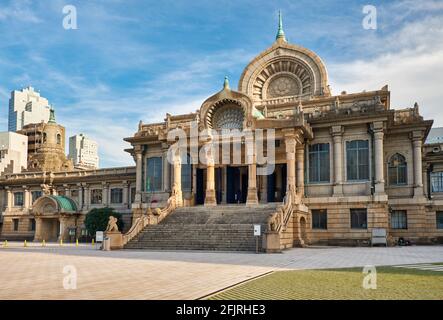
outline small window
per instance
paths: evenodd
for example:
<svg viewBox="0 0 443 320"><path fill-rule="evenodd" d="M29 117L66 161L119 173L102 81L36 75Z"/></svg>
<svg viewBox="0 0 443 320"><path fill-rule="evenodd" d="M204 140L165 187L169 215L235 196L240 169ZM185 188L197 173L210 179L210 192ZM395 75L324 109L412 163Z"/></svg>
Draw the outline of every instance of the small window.
<svg viewBox="0 0 443 320"><path fill-rule="evenodd" d="M186 155L186 159L184 162L182 159L181 170L181 186L183 191L190 191L192 188L192 169L191 158L189 154Z"/></svg>
<svg viewBox="0 0 443 320"><path fill-rule="evenodd" d="M279 148L281 144L281 140L277 140L279 139L275 140L275 148Z"/></svg>
<svg viewBox="0 0 443 320"><path fill-rule="evenodd" d="M79 193L78 189L74 189L72 190L71 191L71 197L76 198L78 198Z"/></svg>
<svg viewBox="0 0 443 320"><path fill-rule="evenodd" d="M61 135L59 134L58 133L56 137L57 141L57 144L60 145L61 143Z"/></svg>
<svg viewBox="0 0 443 320"><path fill-rule="evenodd" d="M309 145L309 182L317 183L324 182L330 182L330 162L329 143L323 143L319 144Z"/></svg>
<svg viewBox="0 0 443 320"><path fill-rule="evenodd" d="M146 187L146 191L148 192L152 192L161 191L162 185L162 163L163 165L162 157L153 157L147 159L147 168Z"/></svg>
<svg viewBox="0 0 443 320"><path fill-rule="evenodd" d="M347 180L350 181L356 181L369 180L369 142L366 140L356 140L352 141L346 141L346 154Z"/></svg>
<svg viewBox="0 0 443 320"><path fill-rule="evenodd" d="M39 198L42 196L42 191L32 191L31 193L32 199L32 203L33 203Z"/></svg>
<svg viewBox="0 0 443 320"><path fill-rule="evenodd" d="M443 211L438 211L440 212L436 212L436 223L437 229L443 229Z"/></svg>
<svg viewBox="0 0 443 320"><path fill-rule="evenodd" d="M30 219L29 224L29 231L35 231L36 227L36 223L35 219Z"/></svg>
<svg viewBox="0 0 443 320"><path fill-rule="evenodd" d="M397 153L397 154L393 155L390 160L388 166L388 170L389 184L392 185L405 185L407 182L407 166L406 162L405 157Z"/></svg>
<svg viewBox="0 0 443 320"><path fill-rule="evenodd" d="M393 210L391 214L391 228L394 229L407 229L407 212L403 210Z"/></svg>
<svg viewBox="0 0 443 320"><path fill-rule="evenodd" d="M95 189L91 190L91 204L102 204L102 190L100 189Z"/></svg>
<svg viewBox="0 0 443 320"><path fill-rule="evenodd" d="M435 172L431 173L431 180L432 192L443 192L443 172Z"/></svg>
<svg viewBox="0 0 443 320"><path fill-rule="evenodd" d="M315 209L313 210L312 211L312 228L315 229L327 229L327 210L323 209Z"/></svg>
<svg viewBox="0 0 443 320"><path fill-rule="evenodd" d="M13 231L18 231L19 227L19 219L12 219L13 223Z"/></svg>
<svg viewBox="0 0 443 320"><path fill-rule="evenodd" d="M24 196L23 192L15 192L14 195L14 206L23 206L24 202Z"/></svg>
<svg viewBox="0 0 443 320"><path fill-rule="evenodd" d="M115 188L111 189L111 203L114 204L118 204L123 202L123 189L121 188Z"/></svg>
<svg viewBox="0 0 443 320"><path fill-rule="evenodd" d="M354 229L367 229L367 210L365 209L352 209L350 210L351 220L351 228Z"/></svg>

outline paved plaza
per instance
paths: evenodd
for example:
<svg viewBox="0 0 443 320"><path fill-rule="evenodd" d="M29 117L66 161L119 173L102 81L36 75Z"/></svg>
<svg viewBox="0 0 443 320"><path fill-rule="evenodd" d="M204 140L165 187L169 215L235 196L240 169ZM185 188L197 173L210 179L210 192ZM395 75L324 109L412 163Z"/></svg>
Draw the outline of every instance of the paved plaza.
<svg viewBox="0 0 443 320"><path fill-rule="evenodd" d="M156 251L130 251L126 250L107 252L100 251L89 245L74 246L70 245L59 246L55 244L49 244L45 247L32 243L24 249L23 243L9 243L7 248L0 247L0 299L198 299L252 278L274 271L335 268L410 264L443 262L443 246L423 246L384 248L297 248L288 250L281 254L259 254L249 253L184 251L178 252ZM65 278L73 275L72 270L77 274L76 289L64 289Z"/></svg>

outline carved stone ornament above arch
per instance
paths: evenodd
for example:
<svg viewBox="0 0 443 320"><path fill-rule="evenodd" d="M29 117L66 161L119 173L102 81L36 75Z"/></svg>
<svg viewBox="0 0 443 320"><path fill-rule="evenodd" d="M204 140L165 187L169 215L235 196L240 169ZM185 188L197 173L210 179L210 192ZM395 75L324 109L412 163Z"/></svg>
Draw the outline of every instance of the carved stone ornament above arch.
<svg viewBox="0 0 443 320"><path fill-rule="evenodd" d="M302 47L284 42L276 41L271 47L260 54L250 62L243 72L238 85L239 91L244 93L252 98L254 102L290 96L298 96L302 99L308 99L314 96L330 96L330 90L328 84L328 77L326 68L322 60L314 52Z"/></svg>
<svg viewBox="0 0 443 320"><path fill-rule="evenodd" d="M237 129L242 130L252 126L254 122L252 115L252 102L249 97L242 93L230 90L225 88L216 94L207 99L202 105L200 109L200 123L199 130L210 129L222 130L223 129Z"/></svg>

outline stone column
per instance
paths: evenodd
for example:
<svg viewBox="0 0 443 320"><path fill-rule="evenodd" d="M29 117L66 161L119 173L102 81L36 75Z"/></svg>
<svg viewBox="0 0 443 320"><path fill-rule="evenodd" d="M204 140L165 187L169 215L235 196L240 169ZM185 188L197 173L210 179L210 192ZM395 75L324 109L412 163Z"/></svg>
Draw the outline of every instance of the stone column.
<svg viewBox="0 0 443 320"><path fill-rule="evenodd" d="M23 206L25 210L28 210L30 207L30 192L27 186L23 186L24 192Z"/></svg>
<svg viewBox="0 0 443 320"><path fill-rule="evenodd" d="M77 183L78 189L78 198L79 210L82 210L83 208L83 188L80 182L78 185Z"/></svg>
<svg viewBox="0 0 443 320"><path fill-rule="evenodd" d="M163 162L163 169L164 167L163 173L164 171L163 177L164 192L169 192L171 191L170 180L170 167L168 159L168 153L167 148L165 152L164 151Z"/></svg>
<svg viewBox="0 0 443 320"><path fill-rule="evenodd" d="M260 203L266 203L268 202L267 197L267 185L268 175L261 175L261 192Z"/></svg>
<svg viewBox="0 0 443 320"><path fill-rule="evenodd" d="M40 217L34 217L35 221L35 226L34 241L40 241L44 240L43 237L42 222L42 218Z"/></svg>
<svg viewBox="0 0 443 320"><path fill-rule="evenodd" d="M58 239L59 240L65 240L65 236L66 222L66 218L62 217L59 218L60 228L60 233Z"/></svg>
<svg viewBox="0 0 443 320"><path fill-rule="evenodd" d="M297 192L300 196L304 197L304 146L302 145L296 149L296 153L297 171Z"/></svg>
<svg viewBox="0 0 443 320"><path fill-rule="evenodd" d="M91 199L90 193L90 189L88 185L85 185L84 188L84 204L83 208L87 210L89 209L90 203L90 197Z"/></svg>
<svg viewBox="0 0 443 320"><path fill-rule="evenodd" d="M383 146L383 139L384 135L383 130L383 122L377 122L373 124L374 138L374 148L375 170L375 194L382 194L385 192L384 187L384 164L383 157L384 159Z"/></svg>
<svg viewBox="0 0 443 320"><path fill-rule="evenodd" d="M246 148L247 153L248 173L248 189L246 205L253 205L258 204L257 183L256 155L254 145L254 139L252 135L248 135L246 139Z"/></svg>
<svg viewBox="0 0 443 320"><path fill-rule="evenodd" d="M295 159L296 144L296 140L294 135L290 135L285 137L286 152L287 168L287 188L286 186L287 192L291 190L295 192L296 188Z"/></svg>
<svg viewBox="0 0 443 320"><path fill-rule="evenodd" d="M334 170L334 185L333 192L334 196L338 196L343 195L343 187L342 182L343 177L342 170L343 164L342 159L343 149L342 144L343 126L333 126L331 129L331 133L333 138Z"/></svg>
<svg viewBox="0 0 443 320"><path fill-rule="evenodd" d="M7 211L11 211L13 206L13 195L11 189L7 188L6 190L7 194Z"/></svg>
<svg viewBox="0 0 443 320"><path fill-rule="evenodd" d="M123 206L127 206L128 202L128 182L126 181L122 181L122 199L123 203L122 204Z"/></svg>
<svg viewBox="0 0 443 320"><path fill-rule="evenodd" d="M413 151L414 171L414 197L422 197L424 194L423 190L422 163L422 131L414 131L412 134Z"/></svg>
<svg viewBox="0 0 443 320"><path fill-rule="evenodd" d="M217 204L216 200L215 185L215 177L214 160L212 155L211 155L207 157L207 174L205 203L203 204L206 206L216 206Z"/></svg>
<svg viewBox="0 0 443 320"><path fill-rule="evenodd" d="M102 203L104 207L108 206L109 202L109 184L105 183L102 183L103 188L102 189Z"/></svg>
<svg viewBox="0 0 443 320"><path fill-rule="evenodd" d="M181 158L179 153L178 155L174 155L173 160L173 164L174 168L173 169L173 188L172 186L173 193L176 197L176 206L182 207L183 203L182 187L181 182Z"/></svg>
<svg viewBox="0 0 443 320"><path fill-rule="evenodd" d="M136 188L135 203L137 204L141 204L142 200L141 194L142 190L142 165L143 167L142 153L141 149L135 150L136 154Z"/></svg>

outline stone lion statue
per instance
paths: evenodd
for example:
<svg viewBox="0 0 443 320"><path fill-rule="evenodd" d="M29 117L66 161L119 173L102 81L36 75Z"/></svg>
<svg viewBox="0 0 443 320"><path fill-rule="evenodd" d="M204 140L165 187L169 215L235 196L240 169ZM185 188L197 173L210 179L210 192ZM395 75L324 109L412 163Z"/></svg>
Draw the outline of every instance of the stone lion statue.
<svg viewBox="0 0 443 320"><path fill-rule="evenodd" d="M110 216L109 219L106 231L109 232L119 232L117 223L118 219L112 216Z"/></svg>

